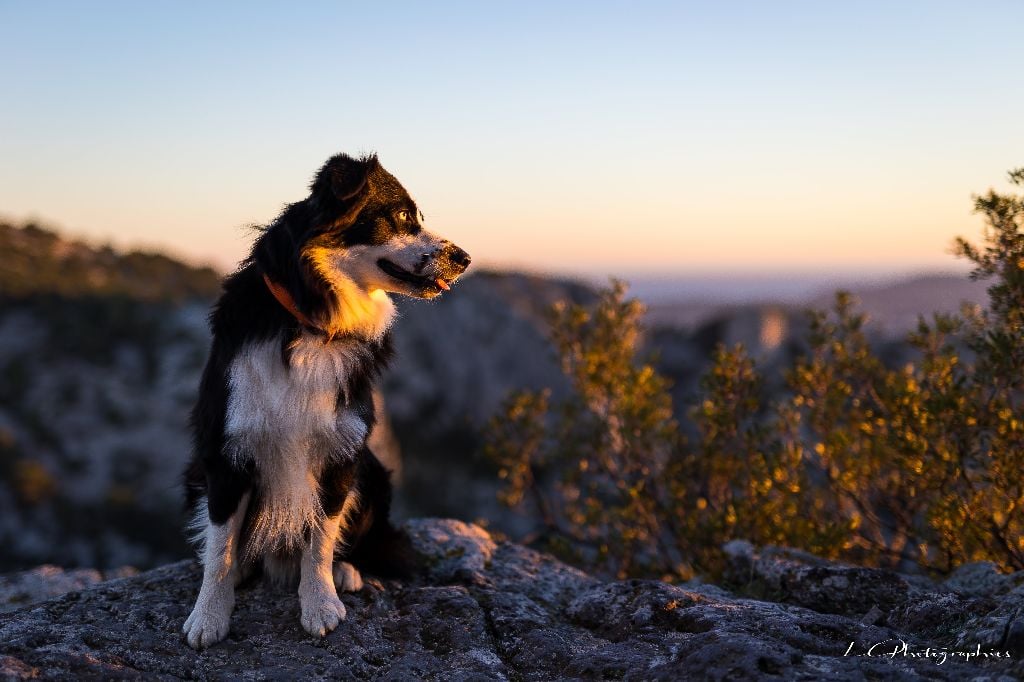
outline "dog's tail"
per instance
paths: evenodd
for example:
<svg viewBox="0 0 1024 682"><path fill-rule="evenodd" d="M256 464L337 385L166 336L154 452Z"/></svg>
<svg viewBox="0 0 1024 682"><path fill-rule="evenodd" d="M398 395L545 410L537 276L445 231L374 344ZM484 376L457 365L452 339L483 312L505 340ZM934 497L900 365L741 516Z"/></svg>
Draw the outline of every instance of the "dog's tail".
<svg viewBox="0 0 1024 682"><path fill-rule="evenodd" d="M421 572L423 563L418 553L414 549L409 535L403 530L395 528L387 519L376 518L370 530L360 540L349 559L360 571L383 578L390 578L407 580L415 577Z"/></svg>
<svg viewBox="0 0 1024 682"><path fill-rule="evenodd" d="M384 578L410 579L420 573L422 562L407 533L394 527L390 521L391 496L392 486L389 472L369 449L365 448L359 463L359 486L361 499L366 501L367 505L363 510L367 517L369 527L352 548L349 559L359 570Z"/></svg>

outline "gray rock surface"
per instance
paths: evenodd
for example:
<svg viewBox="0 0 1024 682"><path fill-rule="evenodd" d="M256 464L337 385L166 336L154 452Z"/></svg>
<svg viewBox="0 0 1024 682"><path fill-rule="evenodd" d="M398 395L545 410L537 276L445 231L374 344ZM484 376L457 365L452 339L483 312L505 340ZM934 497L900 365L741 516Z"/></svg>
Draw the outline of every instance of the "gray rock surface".
<svg viewBox="0 0 1024 682"><path fill-rule="evenodd" d="M960 594L976 596L986 596L1003 594L1024 583L1024 571L1009 575L1001 573L993 562L983 561L962 564L943 582L944 586Z"/></svg>
<svg viewBox="0 0 1024 682"><path fill-rule="evenodd" d="M101 572L95 569L73 569L67 570L53 565L43 565L31 570L21 572L8 576L0 576L0 613L11 611L74 591L83 589L106 580L131 576L137 573L135 569L128 567Z"/></svg>
<svg viewBox="0 0 1024 682"><path fill-rule="evenodd" d="M680 586L654 581L600 581L543 554L495 539L479 527L451 520L416 520L406 524L426 565L424 577L408 583L368 581L363 592L343 595L349 618L323 640L311 637L300 628L295 593L257 584L240 589L228 639L200 654L186 646L179 631L199 587L200 569L191 561L180 562L132 577L105 582L0 616L0 676L9 679L442 679L446 680L655 679L777 679L900 680L1015 679L1024 672L1018 657L966 659L953 652L1012 645L1021 599L1006 601L1009 595L963 595L938 585L932 592L885 571L872 572L774 552L733 551L735 567L751 585L776 575L777 594L757 600L711 585ZM901 640L907 642L907 654L889 655ZM871 656L863 655L872 644L883 643ZM975 640L986 633L1000 642Z"/></svg>

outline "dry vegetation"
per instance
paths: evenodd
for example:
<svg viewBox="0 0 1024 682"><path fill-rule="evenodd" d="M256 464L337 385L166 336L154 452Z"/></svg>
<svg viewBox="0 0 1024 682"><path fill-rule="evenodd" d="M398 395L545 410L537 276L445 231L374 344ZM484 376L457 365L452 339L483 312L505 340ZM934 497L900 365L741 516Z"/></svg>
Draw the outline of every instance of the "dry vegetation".
<svg viewBox="0 0 1024 682"><path fill-rule="evenodd" d="M531 510L541 530L535 541L580 564L607 575L685 578L696 572L715 574L722 566L721 544L735 538L806 549L821 555L871 565L916 566L943 572L967 561L992 560L1005 569L1024 569L1024 218L1024 196L991 192L974 199L987 224L980 247L959 238L955 252L975 264L972 277L989 280L989 309L964 308L959 315L924 317L908 340L917 351L916 361L890 368L873 352L864 331L865 319L850 296L839 292L831 312L812 312L807 354L786 370L786 392L768 396L755 360L740 347L718 349L702 384L702 397L689 412L692 426L674 421L668 383L636 355L643 307L625 296L625 286L615 283L594 306L564 305L552 310L552 339L574 391L568 399L554 403L548 392L517 392L491 423L488 450L504 478L503 502ZM1024 187L1024 169L1009 174L1013 184Z"/></svg>

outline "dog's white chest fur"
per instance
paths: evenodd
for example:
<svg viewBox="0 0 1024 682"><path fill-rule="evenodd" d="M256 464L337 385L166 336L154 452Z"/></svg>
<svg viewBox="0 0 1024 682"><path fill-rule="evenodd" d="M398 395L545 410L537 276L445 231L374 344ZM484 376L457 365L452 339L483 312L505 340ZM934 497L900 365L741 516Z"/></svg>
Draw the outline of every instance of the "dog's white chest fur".
<svg viewBox="0 0 1024 682"><path fill-rule="evenodd" d="M239 464L251 461L256 465L260 504L254 511L248 554L252 556L267 550L295 548L301 543L304 530L322 522L323 514L319 500L318 477L327 459L351 457L366 439L366 425L358 415L339 404L339 392L366 350L362 344L341 341L325 344L321 336L304 335L292 344L289 363L285 365L280 337L245 346L232 362L229 373L229 393L225 428L230 456Z"/></svg>

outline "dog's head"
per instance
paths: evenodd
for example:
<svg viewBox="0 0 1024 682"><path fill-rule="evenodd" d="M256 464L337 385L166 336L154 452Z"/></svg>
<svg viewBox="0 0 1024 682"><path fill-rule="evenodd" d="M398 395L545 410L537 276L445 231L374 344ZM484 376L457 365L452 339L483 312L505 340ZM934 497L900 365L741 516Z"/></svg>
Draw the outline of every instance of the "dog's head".
<svg viewBox="0 0 1024 682"><path fill-rule="evenodd" d="M422 215L408 193L396 179L382 167L375 156L356 159L343 154L330 159L319 171L312 185L311 199L319 215L318 226L301 247L301 258L314 273L334 288L354 285L369 293L378 290L421 298L433 298L445 290L464 273L470 262L470 256L452 242L424 229L421 224Z"/></svg>

